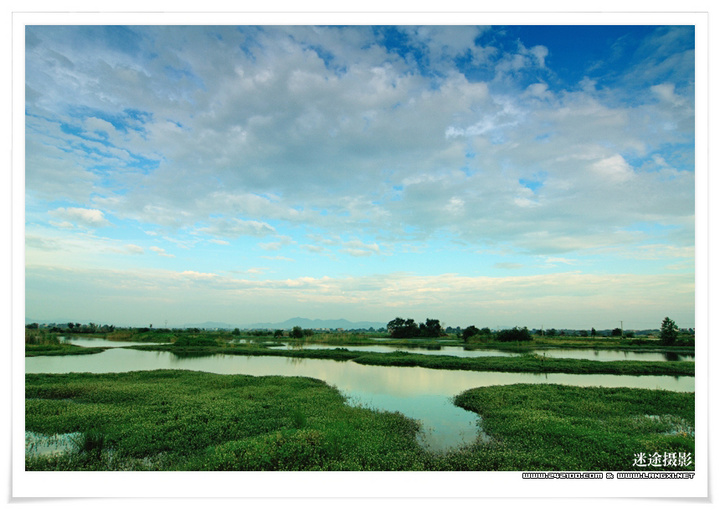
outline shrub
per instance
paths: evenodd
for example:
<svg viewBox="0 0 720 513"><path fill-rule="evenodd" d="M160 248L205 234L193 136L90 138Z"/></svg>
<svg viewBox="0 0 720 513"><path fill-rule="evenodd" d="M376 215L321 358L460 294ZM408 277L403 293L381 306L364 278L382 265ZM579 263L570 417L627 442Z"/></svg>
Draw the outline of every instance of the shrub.
<svg viewBox="0 0 720 513"><path fill-rule="evenodd" d="M497 340L502 342L521 341L532 341L532 336L527 327L520 329L517 327L513 328L499 331L496 335Z"/></svg>
<svg viewBox="0 0 720 513"><path fill-rule="evenodd" d="M213 346L211 347L220 346L217 340L210 337L196 337L182 336L175 341L174 345L182 347L202 347Z"/></svg>

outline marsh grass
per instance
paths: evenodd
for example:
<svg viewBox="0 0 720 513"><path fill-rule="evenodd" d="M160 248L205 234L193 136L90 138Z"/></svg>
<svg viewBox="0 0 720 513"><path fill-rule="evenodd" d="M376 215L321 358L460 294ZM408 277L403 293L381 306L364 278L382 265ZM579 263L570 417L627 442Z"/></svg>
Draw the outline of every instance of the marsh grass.
<svg viewBox="0 0 720 513"><path fill-rule="evenodd" d="M469 358L450 356L411 354L403 352L383 353L367 353L352 360L356 363L370 365L399 366L414 366L439 369L504 372L555 373L578 374L648 375L663 375L690 376L694 375L694 362L655 362L633 361L596 361L580 359L553 358L532 354L524 354L516 358L498 357L485 357Z"/></svg>
<svg viewBox="0 0 720 513"><path fill-rule="evenodd" d="M530 353L522 354L518 358L498 357L463 357L440 355L413 354L399 350L389 353L375 353L349 350L344 348L326 349L276 349L259 344L225 347L196 346L181 347L156 345L138 346L132 349L155 351L169 351L179 357L200 357L215 354L229 354L255 356L277 356L295 358L331 359L338 361L351 361L365 365L408 367L419 367L435 369L504 372L635 375L695 376L695 364L691 361L665 361L659 362L637 361L597 361L581 359L559 358L552 358Z"/></svg>
<svg viewBox="0 0 720 513"><path fill-rule="evenodd" d="M39 374L26 376L26 429L49 436L78 432L77 451L49 455L27 454L26 470L450 470L632 470L635 453L694 453L694 394L623 388L592 388L551 385L522 385L494 386L468 390L455 398L456 405L477 413L484 436L463 448L439 454L426 451L418 444L419 423L400 414L349 405L337 390L316 379L271 376L259 377L162 370L113 374ZM660 470L693 470L692 466Z"/></svg>
<svg viewBox="0 0 720 513"><path fill-rule="evenodd" d="M55 333L51 333L44 330L36 330L26 329L25 334L25 356L55 356L85 354L92 354L102 352L103 348L89 348L76 346L61 340Z"/></svg>
<svg viewBox="0 0 720 513"><path fill-rule="evenodd" d="M508 385L468 390L455 398L455 404L481 415L483 428L493 441L478 445L464 454L456 454L452 459L455 467L492 467L496 470L640 470L634 463L637 454L694 454L694 394L663 391L619 388L578 387L555 385ZM694 464L689 466L667 466L651 470L694 470Z"/></svg>
<svg viewBox="0 0 720 513"><path fill-rule="evenodd" d="M152 371L115 374L26 375L26 429L46 435L73 432L83 432L78 453L26 457L26 469L31 470L393 470L415 468L425 455L415 440L418 423L399 414L348 406L338 390L312 378L258 377L214 374L186 371Z"/></svg>

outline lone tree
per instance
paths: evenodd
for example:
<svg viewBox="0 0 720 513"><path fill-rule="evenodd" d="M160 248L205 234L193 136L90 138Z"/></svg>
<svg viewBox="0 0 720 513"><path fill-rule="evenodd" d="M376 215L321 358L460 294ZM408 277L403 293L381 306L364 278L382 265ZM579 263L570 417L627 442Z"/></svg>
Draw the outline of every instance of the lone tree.
<svg viewBox="0 0 720 513"><path fill-rule="evenodd" d="M481 333L480 329L476 328L473 324L464 329L462 333L462 337L464 341L464 342L468 342L468 340L472 337L480 334Z"/></svg>
<svg viewBox="0 0 720 513"><path fill-rule="evenodd" d="M666 317L662 322L661 327L660 338L662 345L666 345L670 346L673 345L677 342L679 330L675 322L668 317Z"/></svg>

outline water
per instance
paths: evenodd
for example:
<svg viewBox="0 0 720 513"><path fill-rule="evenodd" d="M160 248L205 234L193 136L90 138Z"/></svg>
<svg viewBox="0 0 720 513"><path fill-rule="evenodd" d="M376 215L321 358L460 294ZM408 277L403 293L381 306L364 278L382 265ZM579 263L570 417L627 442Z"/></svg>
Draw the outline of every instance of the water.
<svg viewBox="0 0 720 513"><path fill-rule="evenodd" d="M80 433L67 433L48 436L27 431L25 434L25 450L27 455L42 456L56 455L73 451L78 445L81 435Z"/></svg>
<svg viewBox="0 0 720 513"><path fill-rule="evenodd" d="M421 441L431 450L442 451L473 442L479 435L478 415L454 406L451 398L465 390L475 387L521 383L539 384L546 383L584 386L625 387L659 389L686 392L694 392L694 377L587 375L510 373L428 369L416 367L387 367L362 365L351 362L271 356L212 355L192 358L178 357L168 352L146 351L118 348L91 355L61 356L39 356L25 358L25 373L58 373L79 372L102 373L165 369L191 370L227 374L302 376L317 378L335 387L348 398L350 403L389 411L398 411L406 416L420 420L422 426Z"/></svg>
<svg viewBox="0 0 720 513"><path fill-rule="evenodd" d="M142 345L143 343L131 341L119 341L109 340L102 338L78 337L60 337L61 341L69 343L76 346L96 348L97 347L116 348ZM153 342L152 345L163 345L167 343L159 343Z"/></svg>
<svg viewBox="0 0 720 513"><path fill-rule="evenodd" d="M647 361L694 361L694 354L688 353L635 351L619 350L573 349L542 349L529 352L542 356L557 358L585 359L600 361L619 361L624 360ZM386 353L401 351L417 354L466 357L476 357L499 356L515 357L521 355L522 353L498 349L467 349L457 346L442 346L436 349L397 345L340 345L302 344L303 349L347 349L353 351L360 351ZM294 349L291 344L283 344L275 349Z"/></svg>
<svg viewBox="0 0 720 513"><path fill-rule="evenodd" d="M602 361L618 361L623 360L646 361L695 361L694 353L658 352L615 350L575 349L544 349L535 351L535 354L542 355L553 358L563 358L584 359Z"/></svg>
<svg viewBox="0 0 720 513"><path fill-rule="evenodd" d="M346 349L351 351L388 353L400 351L416 354L448 356L469 357L502 356L519 356L520 353L506 352L490 349L466 350L461 347L455 346L441 346L440 348L434 349L397 345L335 345L313 344L302 344L301 349ZM272 348L283 350L295 349L292 344L284 344L284 345Z"/></svg>

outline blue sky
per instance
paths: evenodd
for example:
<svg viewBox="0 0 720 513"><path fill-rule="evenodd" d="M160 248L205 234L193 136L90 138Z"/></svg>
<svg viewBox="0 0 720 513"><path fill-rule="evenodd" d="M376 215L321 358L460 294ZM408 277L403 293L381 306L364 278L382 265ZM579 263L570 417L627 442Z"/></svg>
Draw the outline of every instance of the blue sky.
<svg viewBox="0 0 720 513"><path fill-rule="evenodd" d="M693 26L68 26L39 25L26 27L25 195L26 318L139 326L219 321L234 324L281 321L294 316L386 322L396 317L437 318L449 326L513 326L573 328L655 328L668 315L682 327L694 327L695 177L695 51Z"/></svg>

